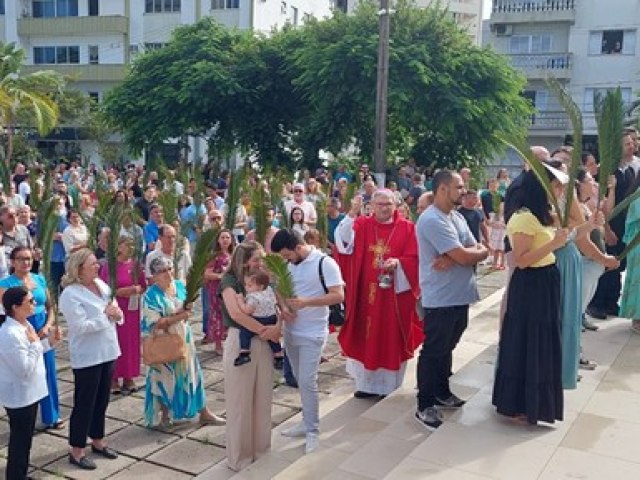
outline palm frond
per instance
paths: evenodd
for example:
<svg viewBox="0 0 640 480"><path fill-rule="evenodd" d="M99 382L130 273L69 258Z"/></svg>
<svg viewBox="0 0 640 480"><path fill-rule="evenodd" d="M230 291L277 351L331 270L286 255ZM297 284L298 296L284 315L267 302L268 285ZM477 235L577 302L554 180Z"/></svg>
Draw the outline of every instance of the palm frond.
<svg viewBox="0 0 640 480"><path fill-rule="evenodd" d="M266 193L260 184L257 188L253 189L251 194L252 214L255 225L255 239L262 245L266 244L265 243L267 228L267 223L266 219L269 207Z"/></svg>
<svg viewBox="0 0 640 480"><path fill-rule="evenodd" d="M622 157L622 138L624 130L624 111L622 95L619 87L613 91L608 92L603 98L598 95L595 99L596 120L597 124L598 136L599 162L600 160L598 181L599 187L599 197L598 202L607 193L609 176L615 171L619 162Z"/></svg>
<svg viewBox="0 0 640 480"><path fill-rule="evenodd" d="M156 203L161 206L164 214L164 221L166 224L175 225L178 220L178 212L179 198L173 189L165 189L158 194L156 201Z"/></svg>
<svg viewBox="0 0 640 480"><path fill-rule="evenodd" d="M275 254L267 254L264 260L267 268L275 280L276 284L276 290L284 299L293 298L295 294L292 276L288 269L288 264L279 254Z"/></svg>
<svg viewBox="0 0 640 480"><path fill-rule="evenodd" d="M553 92L568 115L573 129L573 147L571 164L569 167L569 185L566 197L565 212L558 212L561 216L562 227L568 227L571 209L574 198L573 189L578 171L581 165L583 126L582 114L580 109L564 86L556 78L548 78L547 84L552 92Z"/></svg>
<svg viewBox="0 0 640 480"><path fill-rule="evenodd" d="M315 205L316 209L317 217L316 228L320 235L320 248L326 251L327 247L328 237L328 227L329 229L327 207L328 203L328 196L323 192L321 187L321 194Z"/></svg>
<svg viewBox="0 0 640 480"><path fill-rule="evenodd" d="M356 194L358 188L356 182L352 182L347 185L346 195L344 199L342 201L343 207L345 211L349 211L351 207L351 203L353 199Z"/></svg>
<svg viewBox="0 0 640 480"><path fill-rule="evenodd" d="M225 199L227 205L227 209L225 221L225 227L231 231L234 229L236 222L236 216L240 199L240 190L244 175L242 170L237 170L231 174L231 179L228 186L227 195Z"/></svg>
<svg viewBox="0 0 640 480"><path fill-rule="evenodd" d="M186 298L184 304L186 306L192 304L197 300L204 282L204 274L208 264L214 257L214 250L216 239L220 230L217 226L203 232L197 242L195 247L191 266L187 272L186 285Z"/></svg>
<svg viewBox="0 0 640 480"><path fill-rule="evenodd" d="M631 251L640 245L640 232L638 232L634 238L626 245L624 249L617 257L617 259L621 261L626 258Z"/></svg>
<svg viewBox="0 0 640 480"><path fill-rule="evenodd" d="M118 245L123 218L125 211L125 207L121 204L114 204L109 210L105 218L105 225L109 230L106 250L105 254L107 261L109 277L109 285L111 289L111 297L115 299L115 294L117 286L117 267Z"/></svg>
<svg viewBox="0 0 640 480"><path fill-rule="evenodd" d="M6 161L0 161L0 181L4 187L5 193L9 193L9 186L11 182L11 172L9 166Z"/></svg>
<svg viewBox="0 0 640 480"><path fill-rule="evenodd" d="M53 246L53 240L59 224L60 218L57 212L57 200L54 198L50 198L42 203L39 208L37 217L38 227L36 242L42 253L41 270L42 274L47 281L47 285L52 285L51 278L51 272L50 268ZM51 298L57 298L57 292L50 291Z"/></svg>
<svg viewBox="0 0 640 480"><path fill-rule="evenodd" d="M559 204L554 192L551 182L549 179L546 169L539 160L537 160L529 148L522 141L522 144L518 146L509 143L505 141L505 143L517 153L528 164L545 191L549 200L557 213L560 214Z"/></svg>

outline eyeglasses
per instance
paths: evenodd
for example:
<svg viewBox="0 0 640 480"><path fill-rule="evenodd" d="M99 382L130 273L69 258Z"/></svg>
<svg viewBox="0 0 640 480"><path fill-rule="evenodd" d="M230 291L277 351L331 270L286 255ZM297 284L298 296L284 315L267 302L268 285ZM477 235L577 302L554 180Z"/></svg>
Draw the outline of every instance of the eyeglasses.
<svg viewBox="0 0 640 480"><path fill-rule="evenodd" d="M29 299L24 301L23 302L20 306L23 306L27 304L35 305L35 300L33 297Z"/></svg>
<svg viewBox="0 0 640 480"><path fill-rule="evenodd" d="M211 220L220 220L223 218L220 216L213 216L215 217L210 217Z"/></svg>
<svg viewBox="0 0 640 480"><path fill-rule="evenodd" d="M296 193L303 193L304 191L300 189L294 189L293 192Z"/></svg>
<svg viewBox="0 0 640 480"><path fill-rule="evenodd" d="M32 262L33 260L33 258L29 257L17 257L13 260L17 261L26 262Z"/></svg>
<svg viewBox="0 0 640 480"><path fill-rule="evenodd" d="M163 269L161 270L156 272L156 274L160 274L170 272L174 269L171 267L167 267L169 268Z"/></svg>

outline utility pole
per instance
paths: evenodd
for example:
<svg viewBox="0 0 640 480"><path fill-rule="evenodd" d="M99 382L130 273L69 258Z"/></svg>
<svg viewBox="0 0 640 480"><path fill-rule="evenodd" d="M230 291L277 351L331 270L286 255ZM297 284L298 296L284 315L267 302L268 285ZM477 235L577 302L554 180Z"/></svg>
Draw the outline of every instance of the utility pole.
<svg viewBox="0 0 640 480"><path fill-rule="evenodd" d="M376 108L375 129L374 164L378 184L384 188L385 170L386 163L385 159L387 128L387 109L388 87L389 55L389 33L390 17L389 0L380 0L379 21L379 43L377 77Z"/></svg>

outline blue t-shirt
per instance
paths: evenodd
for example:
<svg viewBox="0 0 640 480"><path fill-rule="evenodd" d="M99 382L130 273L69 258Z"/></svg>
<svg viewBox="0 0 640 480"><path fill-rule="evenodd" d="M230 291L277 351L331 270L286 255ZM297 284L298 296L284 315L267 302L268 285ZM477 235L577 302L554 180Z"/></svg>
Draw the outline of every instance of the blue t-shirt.
<svg viewBox="0 0 640 480"><path fill-rule="evenodd" d="M159 236L159 229L157 223L150 221L145 224L143 231L144 233L144 241L147 246L147 253L150 247L149 248L150 243L154 243L158 240Z"/></svg>
<svg viewBox="0 0 640 480"><path fill-rule="evenodd" d="M51 261L54 262L61 263L65 262L67 256L63 244L62 240L55 240L52 242L52 246ZM61 233L70 225L65 217L66 216L60 216L56 232Z"/></svg>
<svg viewBox="0 0 640 480"><path fill-rule="evenodd" d="M327 237L330 243L335 243L335 231L340 222L344 219L345 215L344 213L340 213L335 219L328 217L328 232Z"/></svg>
<svg viewBox="0 0 640 480"><path fill-rule="evenodd" d="M183 209L180 212L180 218L183 226L186 227L185 230L186 236L190 243L195 244L197 237L197 233L195 229L199 215L204 217L206 215L206 211L205 207L201 204L199 209L195 206L197 205L193 204ZM199 213L196 212L199 210Z"/></svg>
<svg viewBox="0 0 640 480"><path fill-rule="evenodd" d="M446 271L437 271L433 269L433 263L436 257L457 248L475 246L476 242L463 216L458 212L454 210L447 215L432 204L421 216L417 221L416 232L419 249L419 279L422 296L422 305L426 308L434 308L469 305L479 300L479 296L473 267L455 264Z"/></svg>

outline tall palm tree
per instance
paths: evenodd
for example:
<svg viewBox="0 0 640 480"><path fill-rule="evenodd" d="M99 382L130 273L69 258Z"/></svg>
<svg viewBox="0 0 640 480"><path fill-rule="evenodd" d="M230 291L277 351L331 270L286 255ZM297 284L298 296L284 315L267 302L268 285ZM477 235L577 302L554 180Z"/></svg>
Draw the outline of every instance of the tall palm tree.
<svg viewBox="0 0 640 480"><path fill-rule="evenodd" d="M13 137L18 126L23 126L37 129L40 135L47 135L58 123L60 116L59 108L55 98L61 96L65 83L64 77L59 73L49 70L38 71L27 75L22 75L20 71L26 56L24 50L18 48L12 43L0 43L0 121L5 131L7 140L4 155L5 170L8 170L13 152Z"/></svg>

